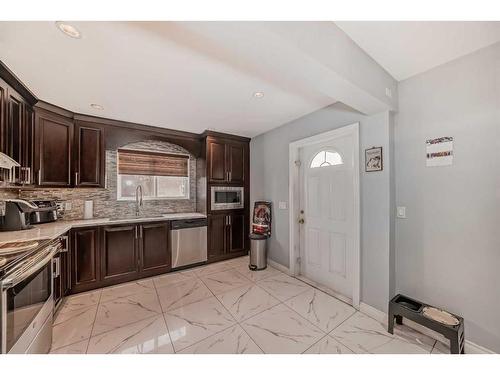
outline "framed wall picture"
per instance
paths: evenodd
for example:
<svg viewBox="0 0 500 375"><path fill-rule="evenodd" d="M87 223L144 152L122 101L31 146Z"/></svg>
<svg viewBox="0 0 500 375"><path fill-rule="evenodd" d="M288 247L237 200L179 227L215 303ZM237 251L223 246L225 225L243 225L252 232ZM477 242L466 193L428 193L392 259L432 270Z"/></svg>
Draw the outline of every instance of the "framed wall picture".
<svg viewBox="0 0 500 375"><path fill-rule="evenodd" d="M366 149L365 152L365 171L368 172L382 171L383 169L383 158L382 147L371 147L373 148Z"/></svg>

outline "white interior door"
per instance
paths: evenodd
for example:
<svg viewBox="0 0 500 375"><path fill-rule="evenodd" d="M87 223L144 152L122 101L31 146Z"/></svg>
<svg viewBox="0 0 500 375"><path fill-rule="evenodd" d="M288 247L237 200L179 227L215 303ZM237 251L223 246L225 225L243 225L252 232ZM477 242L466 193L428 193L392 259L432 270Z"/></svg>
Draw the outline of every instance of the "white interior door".
<svg viewBox="0 0 500 375"><path fill-rule="evenodd" d="M355 160L354 153L357 148L354 144L356 138L351 134L343 132L342 136L299 148L300 164L299 178L300 182L299 228L300 234L300 273L307 278L321 284L350 299L353 299L353 286L356 261L356 239L357 231L355 209L355 199L359 199L355 190L354 173L358 173L358 167L354 165Z"/></svg>

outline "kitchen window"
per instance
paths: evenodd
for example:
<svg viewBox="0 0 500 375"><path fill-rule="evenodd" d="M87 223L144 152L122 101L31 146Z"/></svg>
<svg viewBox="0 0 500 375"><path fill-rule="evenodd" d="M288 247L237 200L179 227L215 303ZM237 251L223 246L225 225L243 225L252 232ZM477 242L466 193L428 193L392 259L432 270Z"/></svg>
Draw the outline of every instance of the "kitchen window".
<svg viewBox="0 0 500 375"><path fill-rule="evenodd" d="M134 200L137 186L141 185L143 189L143 195L144 199L152 200L159 199L189 199L189 155L181 154L122 149L117 151L117 200Z"/></svg>

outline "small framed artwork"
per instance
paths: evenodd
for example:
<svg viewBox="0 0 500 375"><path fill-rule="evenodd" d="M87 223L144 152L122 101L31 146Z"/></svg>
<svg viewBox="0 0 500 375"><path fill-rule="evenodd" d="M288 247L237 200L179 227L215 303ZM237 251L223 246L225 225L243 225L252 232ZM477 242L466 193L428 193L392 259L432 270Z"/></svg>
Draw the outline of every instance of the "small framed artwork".
<svg viewBox="0 0 500 375"><path fill-rule="evenodd" d="M373 147L365 150L365 171L367 172L371 172L382 171L383 169L383 164L382 147Z"/></svg>

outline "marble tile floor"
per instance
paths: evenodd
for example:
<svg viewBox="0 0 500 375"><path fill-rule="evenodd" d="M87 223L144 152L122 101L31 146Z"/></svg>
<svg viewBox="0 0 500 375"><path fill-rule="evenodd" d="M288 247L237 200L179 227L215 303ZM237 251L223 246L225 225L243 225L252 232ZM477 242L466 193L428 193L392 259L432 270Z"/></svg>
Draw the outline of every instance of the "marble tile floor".
<svg viewBox="0 0 500 375"><path fill-rule="evenodd" d="M248 271L248 256L236 259L84 293L66 298L55 318L51 353L58 354L148 353L179 354L187 353L250 354L275 353L310 354L399 353L441 353L447 350L444 345L405 326L396 327L395 335L389 335L384 325L335 298L271 267L264 271Z"/></svg>

